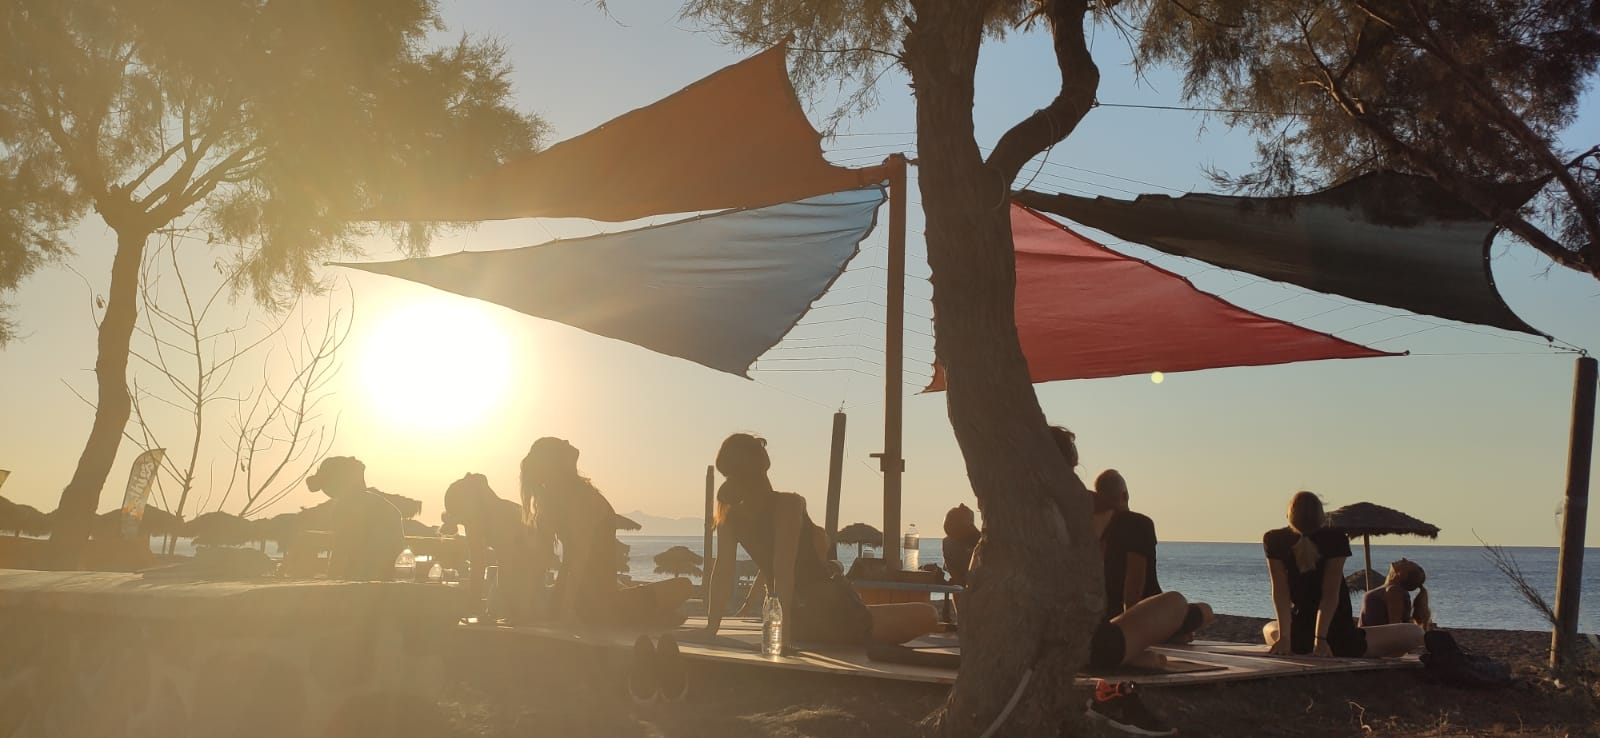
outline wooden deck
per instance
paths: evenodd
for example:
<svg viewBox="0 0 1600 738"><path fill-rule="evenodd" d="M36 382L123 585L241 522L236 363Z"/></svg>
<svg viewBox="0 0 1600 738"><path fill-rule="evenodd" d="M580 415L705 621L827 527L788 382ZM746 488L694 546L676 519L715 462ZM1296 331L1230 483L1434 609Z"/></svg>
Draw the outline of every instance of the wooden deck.
<svg viewBox="0 0 1600 738"><path fill-rule="evenodd" d="M660 635L672 632L684 657L728 664L934 684L953 684L955 670L870 660L862 648L808 648L799 643L794 654L770 659L760 653L761 624L758 619L726 618L717 637L704 634L704 618L691 618L684 627L649 629L610 627L570 627L542 625L516 627L469 625L459 627L497 633L497 637L545 639L564 643L620 650L629 649L640 634ZM1416 655L1398 659L1366 659L1278 657L1266 656L1266 646L1205 641L1183 646L1164 646L1153 649L1168 657L1168 668L1162 671L1121 671L1079 676L1078 685L1090 686L1095 678L1130 681L1149 686L1173 686L1356 671L1421 668ZM954 633L925 636L906 645L930 653L959 654L959 644Z"/></svg>

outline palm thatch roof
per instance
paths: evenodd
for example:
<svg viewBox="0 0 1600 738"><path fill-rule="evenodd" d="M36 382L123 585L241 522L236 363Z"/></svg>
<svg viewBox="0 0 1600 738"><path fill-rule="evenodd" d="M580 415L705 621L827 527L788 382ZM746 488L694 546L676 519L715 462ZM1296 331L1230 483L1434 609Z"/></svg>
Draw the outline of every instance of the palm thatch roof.
<svg viewBox="0 0 1600 738"><path fill-rule="evenodd" d="M685 546L678 545L670 548L653 557L655 564L655 573L676 576L685 576L704 577L703 566L704 560L702 556Z"/></svg>
<svg viewBox="0 0 1600 738"><path fill-rule="evenodd" d="M142 514L139 532L147 536L162 535L179 532L182 526L182 521L171 513L149 504ZM100 514L95 522L92 532L95 537L104 539L120 537L123 513L120 508Z"/></svg>
<svg viewBox="0 0 1600 738"><path fill-rule="evenodd" d="M258 518L250 521L251 535L252 540L273 541L281 544L292 540L302 529L304 522L298 513L282 513L269 518Z"/></svg>
<svg viewBox="0 0 1600 738"><path fill-rule="evenodd" d="M42 535L50 532L51 520L48 514L42 512L30 505L13 502L0 496L0 531L5 531L28 535Z"/></svg>
<svg viewBox="0 0 1600 738"><path fill-rule="evenodd" d="M870 525L863 523L853 523L840 530L836 537L836 544L862 545L878 547L883 546L883 534L877 529Z"/></svg>
<svg viewBox="0 0 1600 738"><path fill-rule="evenodd" d="M235 546L257 539L250 521L236 515L218 511L203 514L184 524L182 531L182 535L194 538L194 544L202 546Z"/></svg>
<svg viewBox="0 0 1600 738"><path fill-rule="evenodd" d="M614 514L615 518L614 523L614 528L618 530L630 531L638 531L642 529L641 524L625 516L618 514Z"/></svg>
<svg viewBox="0 0 1600 738"><path fill-rule="evenodd" d="M1328 514L1327 526L1350 536L1411 535L1436 539L1440 531L1438 527L1396 510L1369 502L1359 502L1334 510Z"/></svg>

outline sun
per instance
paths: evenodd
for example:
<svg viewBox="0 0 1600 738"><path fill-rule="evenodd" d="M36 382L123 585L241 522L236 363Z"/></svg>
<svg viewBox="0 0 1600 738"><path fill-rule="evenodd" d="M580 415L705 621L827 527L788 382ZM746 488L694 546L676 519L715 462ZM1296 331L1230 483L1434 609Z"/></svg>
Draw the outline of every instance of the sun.
<svg viewBox="0 0 1600 738"><path fill-rule="evenodd" d="M505 402L513 367L513 353L508 335L484 306L457 297L411 301L386 313L362 343L359 355L361 385L369 405L389 422L418 430L439 431L460 430L480 422L499 404Z"/></svg>

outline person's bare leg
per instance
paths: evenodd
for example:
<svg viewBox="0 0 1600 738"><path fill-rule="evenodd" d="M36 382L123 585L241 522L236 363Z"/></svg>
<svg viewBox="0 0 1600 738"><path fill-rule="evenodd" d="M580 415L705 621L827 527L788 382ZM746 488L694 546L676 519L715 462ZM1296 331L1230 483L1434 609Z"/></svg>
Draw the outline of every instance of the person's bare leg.
<svg viewBox="0 0 1600 738"><path fill-rule="evenodd" d="M1144 599L1111 620L1122 632L1127 647L1123 663L1132 664L1136 656L1173 635L1181 627L1189 604L1182 595L1176 592L1167 592Z"/></svg>
<svg viewBox="0 0 1600 738"><path fill-rule="evenodd" d="M937 610L929 603L901 603L899 604L871 605L867 607L872 620L872 639L877 642L899 644L938 630Z"/></svg>
<svg viewBox="0 0 1600 738"><path fill-rule="evenodd" d="M1424 630L1411 622L1364 627L1367 643L1366 657L1373 658L1402 656L1423 644Z"/></svg>

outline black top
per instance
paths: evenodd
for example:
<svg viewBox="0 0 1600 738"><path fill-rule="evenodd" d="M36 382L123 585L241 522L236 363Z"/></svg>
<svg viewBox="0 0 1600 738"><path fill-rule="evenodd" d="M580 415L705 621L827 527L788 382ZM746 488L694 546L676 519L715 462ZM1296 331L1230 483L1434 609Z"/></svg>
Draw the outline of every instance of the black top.
<svg viewBox="0 0 1600 738"><path fill-rule="evenodd" d="M967 576L970 570L970 564L978 539L975 535L970 541L948 536L942 541L943 565L951 583L964 586L967 584Z"/></svg>
<svg viewBox="0 0 1600 738"><path fill-rule="evenodd" d="M1156 551L1157 541L1152 520L1141 514L1129 511L1116 511L1112 516L1101 536L1101 543L1104 566L1107 618L1123 613L1123 598L1128 554L1142 555L1147 561L1141 600L1161 593L1156 570Z"/></svg>
<svg viewBox="0 0 1600 738"><path fill-rule="evenodd" d="M772 572L775 565L775 541L776 525L775 508L778 492L748 495L729 512L732 530L739 545L743 547L762 572ZM798 548L795 559L794 588L797 597L804 598L804 594L833 577L833 570L822 561L815 548L809 544L818 533L818 529L807 513L803 513L803 519L797 543Z"/></svg>
<svg viewBox="0 0 1600 738"><path fill-rule="evenodd" d="M1316 562L1310 571L1300 572L1296 563L1293 548L1302 535L1288 527L1268 531L1263 537L1263 547L1267 559L1283 562L1287 571L1294 617L1314 618L1320 603L1324 574L1329 558L1347 558L1352 554L1346 535L1324 528L1313 532L1308 536L1317 549L1318 555ZM1334 623L1350 622L1353 616L1348 587L1340 571Z"/></svg>
<svg viewBox="0 0 1600 738"><path fill-rule="evenodd" d="M576 605L580 613L591 613L610 605L610 596L618 590L618 543L615 536L615 514L612 506L596 488L586 482L571 484L569 489L547 495L538 502L535 526L548 526L548 531L561 541L563 548L563 567L556 583L557 591L572 586L578 586ZM590 549L583 571L574 571L567 568L566 563L572 552L568 544L574 541L578 525L592 525L589 537Z"/></svg>

